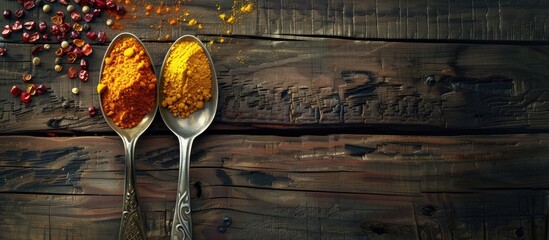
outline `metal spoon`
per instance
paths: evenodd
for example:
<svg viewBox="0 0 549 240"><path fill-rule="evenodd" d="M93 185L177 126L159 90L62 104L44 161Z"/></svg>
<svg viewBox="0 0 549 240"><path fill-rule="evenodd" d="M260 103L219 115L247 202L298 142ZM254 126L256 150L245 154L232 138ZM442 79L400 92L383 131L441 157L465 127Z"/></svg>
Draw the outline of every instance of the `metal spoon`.
<svg viewBox="0 0 549 240"><path fill-rule="evenodd" d="M153 120L158 107L158 97L157 97L152 111L146 115L138 125L132 128L121 128L116 125L110 117L104 116L107 123L123 140L125 151L125 182L123 208L123 212L119 234L119 240L126 239L146 239L142 215L139 208L137 191L134 177L135 173L134 164L134 155L136 142L139 137L149 126ZM134 35L130 33L121 33L114 38L107 49L101 66L100 77L102 75L105 62L105 58L109 55L116 42L124 38L135 38L143 46L143 43ZM147 50L143 47L149 59L151 58ZM155 72L154 68L152 64L152 60L150 60L153 72ZM103 112L103 106L100 102L101 110Z"/></svg>
<svg viewBox="0 0 549 240"><path fill-rule="evenodd" d="M175 45L182 41L193 41L197 43L201 46L208 58L211 71L211 96L210 100L204 103L204 108L193 113L187 118L182 118L178 116L173 116L168 108L160 107L159 111L163 120L170 130L178 137L180 145L180 154L179 177L177 192L177 196L171 235L171 240L188 239L192 238L190 197L189 180L189 171L191 147L194 138L206 130L213 120L217 109L218 95L217 78L210 54L199 39L190 35L185 35L176 40L166 55L164 60L159 79L158 90L159 102L166 98L166 96L163 91L164 84L163 73L166 62Z"/></svg>

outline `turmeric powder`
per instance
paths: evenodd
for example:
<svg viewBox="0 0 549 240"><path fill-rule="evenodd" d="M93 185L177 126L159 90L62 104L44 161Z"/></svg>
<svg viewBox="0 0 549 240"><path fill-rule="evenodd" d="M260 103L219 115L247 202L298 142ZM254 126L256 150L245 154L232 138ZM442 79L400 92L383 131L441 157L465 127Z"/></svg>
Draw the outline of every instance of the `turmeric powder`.
<svg viewBox="0 0 549 240"><path fill-rule="evenodd" d="M192 113L204 107L204 102L208 101L211 97L211 70L208 58L200 44L194 41L188 40L183 40L173 45L170 53L164 65L162 76L164 82L163 91L165 98L161 101L162 107L167 107L174 116L179 116L186 119Z"/></svg>
<svg viewBox="0 0 549 240"><path fill-rule="evenodd" d="M151 62L144 48L138 40L131 37L127 37L115 42L112 50L106 58L104 64L100 82L97 86L97 90L101 97L103 110L107 117L110 117L116 125L122 128L133 128L141 122L145 115L149 114L152 110L156 101L156 86L157 80L153 70Z"/></svg>

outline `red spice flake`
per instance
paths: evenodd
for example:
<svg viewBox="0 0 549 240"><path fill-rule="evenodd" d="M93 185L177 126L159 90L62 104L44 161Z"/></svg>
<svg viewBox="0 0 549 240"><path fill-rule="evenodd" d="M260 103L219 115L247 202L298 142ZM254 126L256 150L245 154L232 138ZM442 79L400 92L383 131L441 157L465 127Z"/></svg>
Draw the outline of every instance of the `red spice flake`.
<svg viewBox="0 0 549 240"><path fill-rule="evenodd" d="M80 39L74 39L73 42L74 45L78 47L80 47L84 46L85 42L84 40Z"/></svg>
<svg viewBox="0 0 549 240"><path fill-rule="evenodd" d="M59 25L59 28L60 32L65 33L69 31L71 27L69 23L63 23Z"/></svg>
<svg viewBox="0 0 549 240"><path fill-rule="evenodd" d="M97 35L96 33L92 31L88 31L86 34L87 38L93 41L93 40L97 39Z"/></svg>
<svg viewBox="0 0 549 240"><path fill-rule="evenodd" d="M29 10L35 7L36 5L35 6L35 1L33 0L29 0L25 1L23 5L26 10Z"/></svg>
<svg viewBox="0 0 549 240"><path fill-rule="evenodd" d="M79 79L84 82L87 82L89 77L89 74L87 70L80 70L79 75Z"/></svg>
<svg viewBox="0 0 549 240"><path fill-rule="evenodd" d="M22 80L25 82L27 82L31 80L32 79L32 75L28 73L24 74L23 73Z"/></svg>
<svg viewBox="0 0 549 240"><path fill-rule="evenodd" d="M105 3L105 4L108 9L112 9L116 8L116 3L112 0L106 0Z"/></svg>
<svg viewBox="0 0 549 240"><path fill-rule="evenodd" d="M11 26L9 25L5 25L2 31L2 37L7 38L9 37L12 31Z"/></svg>
<svg viewBox="0 0 549 240"><path fill-rule="evenodd" d="M61 17L63 21L65 15L63 11L60 10L56 12L55 15Z"/></svg>
<svg viewBox="0 0 549 240"><path fill-rule="evenodd" d="M79 22L78 21L82 20L82 16L79 12L75 11L73 11L73 13L72 11L70 15L71 19L75 22Z"/></svg>
<svg viewBox="0 0 549 240"><path fill-rule="evenodd" d="M47 89L45 85L39 85L36 89L36 94L41 95L47 91Z"/></svg>
<svg viewBox="0 0 549 240"><path fill-rule="evenodd" d="M23 25L24 29L28 30L29 31L33 30L35 26L36 25L34 20L28 20L24 22Z"/></svg>
<svg viewBox="0 0 549 240"><path fill-rule="evenodd" d="M83 25L76 23L73 24L73 29L76 31L81 32L83 29Z"/></svg>
<svg viewBox="0 0 549 240"><path fill-rule="evenodd" d="M80 39L80 33L76 31L71 31L69 35L69 38L74 39Z"/></svg>
<svg viewBox="0 0 549 240"><path fill-rule="evenodd" d="M106 6L106 1L104 0L95 0L95 7L99 9L105 8Z"/></svg>
<svg viewBox="0 0 549 240"><path fill-rule="evenodd" d="M78 58L82 57L83 53L81 49L82 48L77 47L73 47L75 48L71 51L77 55L77 59Z"/></svg>
<svg viewBox="0 0 549 240"><path fill-rule="evenodd" d="M2 47L0 47L0 56L5 56L3 55L7 54L7 49Z"/></svg>
<svg viewBox="0 0 549 240"><path fill-rule="evenodd" d="M86 59L81 59L80 64L80 69L83 70L87 70L88 68L88 63Z"/></svg>
<svg viewBox="0 0 549 240"><path fill-rule="evenodd" d="M32 95L28 93L24 92L26 93L22 93L20 98L21 102L25 103L26 104L30 103L32 99Z"/></svg>
<svg viewBox="0 0 549 240"><path fill-rule="evenodd" d="M29 36L29 42L32 43L33 43L39 40L40 38L40 36L38 32L35 32Z"/></svg>
<svg viewBox="0 0 549 240"><path fill-rule="evenodd" d="M32 55L34 56L38 55L41 51L43 51L44 48L43 45L39 45L35 47L31 52Z"/></svg>
<svg viewBox="0 0 549 240"><path fill-rule="evenodd" d="M18 95L22 93L22 89L21 89L18 87L14 85L10 90L10 93L15 97L20 96Z"/></svg>
<svg viewBox="0 0 549 240"><path fill-rule="evenodd" d="M17 32L21 30L22 29L22 25L20 21L15 21L13 25L12 24L11 28L13 32Z"/></svg>
<svg viewBox="0 0 549 240"><path fill-rule="evenodd" d="M61 48L59 48L55 51L55 55L58 57L60 57L64 55L64 49L60 47Z"/></svg>
<svg viewBox="0 0 549 240"><path fill-rule="evenodd" d="M50 33L54 35L59 35L61 32L59 28L59 25L54 25L50 26Z"/></svg>
<svg viewBox="0 0 549 240"><path fill-rule="evenodd" d="M22 16L23 18L25 14L23 10L21 8L19 11L18 9L15 13L15 17L18 19L22 18Z"/></svg>
<svg viewBox="0 0 549 240"><path fill-rule="evenodd" d="M97 17L101 14L102 10L97 8L92 12L92 13L94 17Z"/></svg>
<svg viewBox="0 0 549 240"><path fill-rule="evenodd" d="M72 52L68 52L67 55L67 59L69 63L74 63L76 61L77 57L78 57L76 53Z"/></svg>
<svg viewBox="0 0 549 240"><path fill-rule="evenodd" d="M69 1L65 0L59 0L59 4L60 3L66 6L69 5Z"/></svg>
<svg viewBox="0 0 549 240"><path fill-rule="evenodd" d="M89 56L91 53L92 55L93 49L90 44L86 43L82 48L82 51L85 56Z"/></svg>
<svg viewBox="0 0 549 240"><path fill-rule="evenodd" d="M34 84L30 84L27 86L26 93L29 93L31 95L35 95L36 93L37 86Z"/></svg>
<svg viewBox="0 0 549 240"><path fill-rule="evenodd" d="M106 33L103 31L99 31L97 35L98 39L98 41L102 44L104 44L106 41L108 37Z"/></svg>
<svg viewBox="0 0 549 240"><path fill-rule="evenodd" d="M77 67L72 66L74 67L70 67L68 70L68 76L70 79L74 79L74 78L78 77L78 72L76 68Z"/></svg>
<svg viewBox="0 0 549 240"><path fill-rule="evenodd" d="M39 31L40 33L44 33L46 31L47 27L47 25L45 21L40 21L38 25Z"/></svg>
<svg viewBox="0 0 549 240"><path fill-rule="evenodd" d="M61 16L55 15L56 16L52 16L51 19L52 23L56 25L61 25L59 24L63 23L63 18Z"/></svg>
<svg viewBox="0 0 549 240"><path fill-rule="evenodd" d="M22 41L26 43L28 43L30 39L30 33L26 32L25 31L22 35Z"/></svg>
<svg viewBox="0 0 549 240"><path fill-rule="evenodd" d="M42 36L42 40L47 41L51 40L51 36L49 34L45 34L43 35Z"/></svg>
<svg viewBox="0 0 549 240"><path fill-rule="evenodd" d="M90 22L94 19L94 15L92 13L88 13L84 15L84 21L86 22Z"/></svg>

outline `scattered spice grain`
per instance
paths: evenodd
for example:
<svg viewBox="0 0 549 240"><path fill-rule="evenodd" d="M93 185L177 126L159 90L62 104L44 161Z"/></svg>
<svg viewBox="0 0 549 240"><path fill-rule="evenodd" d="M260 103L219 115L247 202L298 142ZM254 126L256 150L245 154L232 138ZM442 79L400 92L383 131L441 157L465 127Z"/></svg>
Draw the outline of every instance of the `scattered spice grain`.
<svg viewBox="0 0 549 240"><path fill-rule="evenodd" d="M156 101L156 86L157 80L152 68L152 64L144 48L138 40L133 38L128 37L115 42L112 50L105 59L104 67L100 82L97 86L97 90L100 95L103 109L105 115L111 118L116 125L122 128L132 128L139 124L145 115L149 114L152 110Z"/></svg>
<svg viewBox="0 0 549 240"><path fill-rule="evenodd" d="M166 97L162 101L162 107L167 107L174 116L179 116L186 119L192 113L204 107L204 102L208 101L211 97L211 70L208 57L199 43L192 41L181 41L171 47L171 51L166 61L163 71L163 76L164 82L163 91Z"/></svg>

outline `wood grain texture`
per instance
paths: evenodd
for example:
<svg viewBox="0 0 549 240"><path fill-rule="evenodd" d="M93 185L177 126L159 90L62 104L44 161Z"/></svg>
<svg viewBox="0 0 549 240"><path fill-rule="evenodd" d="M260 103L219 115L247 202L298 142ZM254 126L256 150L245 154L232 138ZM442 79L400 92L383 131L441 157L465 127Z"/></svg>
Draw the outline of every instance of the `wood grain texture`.
<svg viewBox="0 0 549 240"><path fill-rule="evenodd" d="M145 40L164 40L167 33L174 39L181 35L188 34L226 35L226 31L230 30L232 34L259 37L290 38L297 36L324 36L362 39L451 40L483 41L487 40L506 41L549 41L549 18L546 14L549 10L549 4L542 0L530 1L510 0L512 1L492 0L447 1L429 0L425 1L407 0L361 1L351 0L312 0L308 1L294 0L273 1L267 0L237 1L219 1L215 0L187 1L165 0L160 3L148 1L134 1L130 6L126 5L129 14L121 21L124 30L140 34ZM149 17L145 15L145 6L151 3L155 6L170 7L171 11L157 14L153 10ZM219 14L223 13L232 14L234 5L237 18L236 24L228 24L220 20ZM240 6L249 2L254 4L254 10L248 14L239 13ZM15 1L5 1L0 4L1 9L9 8L13 9L22 8ZM103 16L92 23L92 28L105 28L104 23L107 17ZM34 18L49 19L49 15L35 9L31 13ZM199 31L196 26L187 26L188 21L194 18L205 27ZM60 4L52 4L53 10L64 9ZM168 19L179 19L175 25L168 24ZM191 15L186 17L183 14L185 9ZM183 10L175 12L176 5ZM116 32L106 29L109 34Z"/></svg>
<svg viewBox="0 0 549 240"><path fill-rule="evenodd" d="M433 131L444 129L547 129L548 110L547 95L549 72L544 64L548 58L549 48L545 46L530 46L463 44L364 42L345 40L306 38L302 41L278 41L251 39L232 39L230 44L215 44L211 49L218 76L220 93L219 106L213 128L222 129L235 123L241 128L275 128L285 127L311 129L326 127L350 128L357 127L386 127L397 126L402 129L415 130L418 126ZM0 69L0 91L7 93L12 85L24 86L20 79L23 73L30 72L35 76L33 82L49 86L48 94L34 98L31 104L26 105L8 94L1 94L0 130L7 133L64 130L76 132L110 132L101 115L90 119L85 111L89 105L98 105L98 97L95 91L101 59L106 47L97 45L90 60L90 80L84 83L53 71L53 54L43 53L44 65L31 67L30 45L7 44L15 54L0 59L12 67ZM169 43L146 42L158 72ZM165 130L161 121L157 120L152 130ZM72 87L80 88L80 95L70 93ZM61 103L68 99L70 107L63 110Z"/></svg>
<svg viewBox="0 0 549 240"><path fill-rule="evenodd" d="M375 135L340 135L289 137L235 135L209 135L198 138L193 147L191 169L193 230L196 239L253 239L260 233L263 239L350 239L442 239L515 238L518 230L528 239L546 238L547 191L549 162L545 159L549 134L528 135L431 137ZM0 215L0 238L5 239L82 239L113 238L117 237L122 200L123 168L123 145L117 137L40 138L34 137L2 137L0 143ZM173 212L177 177L178 145L174 136L149 136L138 142L136 155L137 179L149 239L165 239ZM223 225L223 216L229 216L234 220L225 233L218 232L217 227Z"/></svg>

